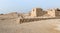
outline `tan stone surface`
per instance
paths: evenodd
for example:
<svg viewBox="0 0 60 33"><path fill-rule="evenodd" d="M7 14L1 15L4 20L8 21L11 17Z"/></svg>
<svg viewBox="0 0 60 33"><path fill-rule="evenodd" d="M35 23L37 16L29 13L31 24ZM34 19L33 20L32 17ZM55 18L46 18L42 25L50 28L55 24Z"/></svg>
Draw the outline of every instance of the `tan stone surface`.
<svg viewBox="0 0 60 33"><path fill-rule="evenodd" d="M38 8L34 8L33 10L32 8L31 15L33 17L43 16L45 13L43 10L44 9Z"/></svg>
<svg viewBox="0 0 60 33"><path fill-rule="evenodd" d="M58 8L54 9L49 9L47 10L47 14L52 17L56 17L59 16L60 18L60 9Z"/></svg>
<svg viewBox="0 0 60 33"><path fill-rule="evenodd" d="M47 9L47 14L52 17L55 17L55 10L53 9L49 9L48 11Z"/></svg>

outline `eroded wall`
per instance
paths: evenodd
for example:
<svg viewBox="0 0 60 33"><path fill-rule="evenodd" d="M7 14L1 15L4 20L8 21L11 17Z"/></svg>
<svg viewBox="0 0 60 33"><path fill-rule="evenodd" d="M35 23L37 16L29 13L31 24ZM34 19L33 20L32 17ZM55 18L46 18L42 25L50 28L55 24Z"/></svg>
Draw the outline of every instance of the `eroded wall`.
<svg viewBox="0 0 60 33"><path fill-rule="evenodd" d="M49 15L51 17L55 17L55 10L54 9L51 9L47 10L47 15Z"/></svg>
<svg viewBox="0 0 60 33"><path fill-rule="evenodd" d="M47 11L42 11L44 10L40 8L36 8L32 9L31 13L31 17L37 17L42 16L47 13L45 12Z"/></svg>

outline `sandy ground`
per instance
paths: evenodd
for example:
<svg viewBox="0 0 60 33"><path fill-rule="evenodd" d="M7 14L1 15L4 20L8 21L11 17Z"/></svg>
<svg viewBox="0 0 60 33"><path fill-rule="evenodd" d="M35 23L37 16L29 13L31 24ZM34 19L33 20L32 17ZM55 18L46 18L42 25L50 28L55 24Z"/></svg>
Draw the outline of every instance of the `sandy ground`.
<svg viewBox="0 0 60 33"><path fill-rule="evenodd" d="M18 23L17 25L15 20L0 20L0 33L60 33L60 29L59 31L60 27L59 29L60 23L60 19L53 19L49 20L45 20L32 22L19 24Z"/></svg>

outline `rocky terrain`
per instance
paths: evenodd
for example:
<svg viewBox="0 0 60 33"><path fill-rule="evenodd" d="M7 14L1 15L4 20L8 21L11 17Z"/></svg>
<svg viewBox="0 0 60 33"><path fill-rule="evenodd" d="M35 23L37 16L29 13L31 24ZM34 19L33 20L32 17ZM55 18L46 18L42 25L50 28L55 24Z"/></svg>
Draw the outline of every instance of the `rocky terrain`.
<svg viewBox="0 0 60 33"><path fill-rule="evenodd" d="M43 19L40 19L40 17L34 17L34 18L33 17L32 18L31 17L26 17L26 16L25 17L22 17L22 14L17 14L17 13L2 14L0 15L0 33L60 33L60 18L56 18L55 20L54 18L50 19L50 17L48 17L48 19L44 19L44 18L46 18L46 17L43 17ZM24 20L23 21L25 21L25 23L22 23L20 24L20 19L23 18L23 19L26 18L26 21ZM30 21L28 22L28 20ZM42 18L42 17L41 18ZM30 19L30 20L29 19ZM44 19L44 20L43 19ZM27 22L26 21L27 21Z"/></svg>
<svg viewBox="0 0 60 33"><path fill-rule="evenodd" d="M60 33L60 19L55 19L45 20L37 21L26 23L18 24L16 23L16 19L6 19L8 20L4 19L6 20L0 20L0 33Z"/></svg>

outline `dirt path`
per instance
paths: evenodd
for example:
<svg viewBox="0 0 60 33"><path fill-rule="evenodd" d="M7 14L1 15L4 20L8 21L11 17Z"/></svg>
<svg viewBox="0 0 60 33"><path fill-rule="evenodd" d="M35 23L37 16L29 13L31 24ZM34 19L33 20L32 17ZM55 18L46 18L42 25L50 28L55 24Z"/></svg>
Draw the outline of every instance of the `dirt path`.
<svg viewBox="0 0 60 33"><path fill-rule="evenodd" d="M58 23L59 25L60 23L60 19L53 19L55 20L52 19L50 20L45 20L33 22L25 23L21 24L17 24L13 23L16 22L12 20L8 20L0 21L0 33L60 33L60 30L58 30L54 29L58 27L56 27Z"/></svg>

